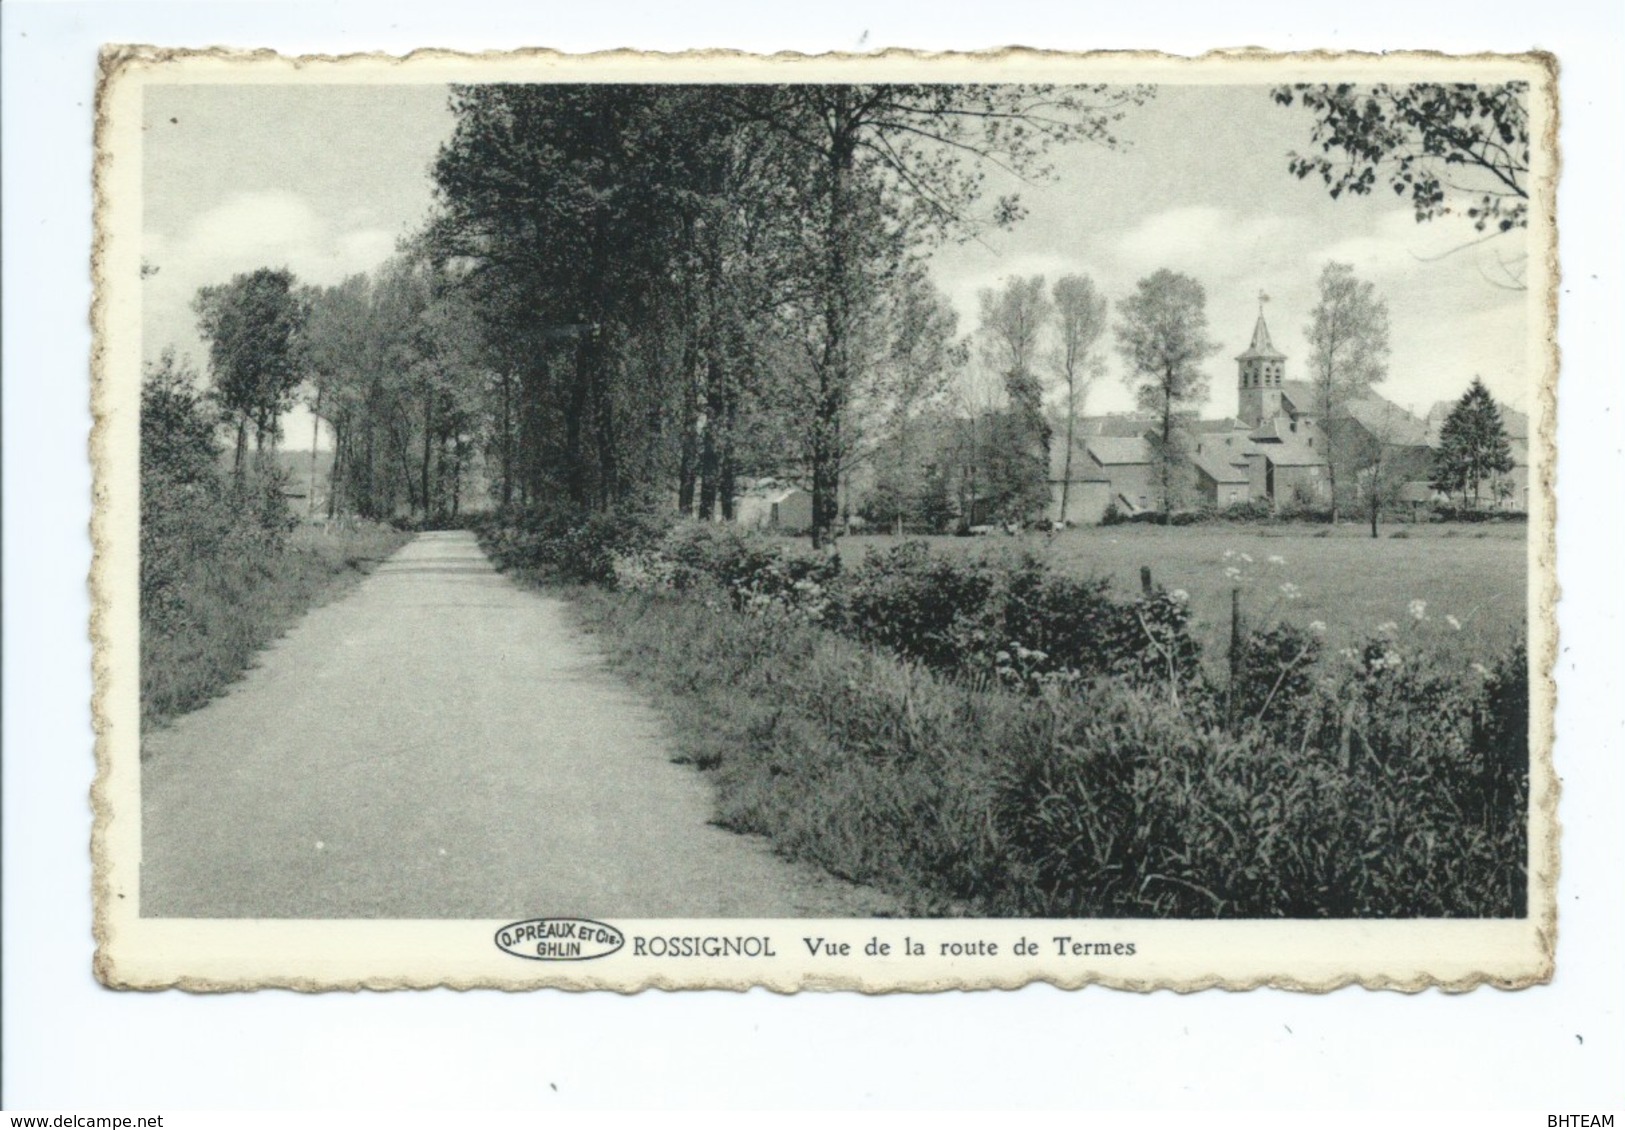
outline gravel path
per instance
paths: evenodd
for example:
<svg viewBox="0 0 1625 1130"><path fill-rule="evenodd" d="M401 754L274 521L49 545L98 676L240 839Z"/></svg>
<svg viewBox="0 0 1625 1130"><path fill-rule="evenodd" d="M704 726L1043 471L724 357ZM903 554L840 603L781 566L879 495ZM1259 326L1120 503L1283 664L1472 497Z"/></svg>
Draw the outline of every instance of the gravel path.
<svg viewBox="0 0 1625 1130"><path fill-rule="evenodd" d="M885 897L776 858L762 841L711 826L711 787L697 770L676 764L659 716L604 665L588 639L569 625L561 601L517 587L495 572L469 533L418 536L342 600L311 612L226 696L145 738L141 914L160 917L503 918L561 915L601 918L867 916L887 909Z"/></svg>

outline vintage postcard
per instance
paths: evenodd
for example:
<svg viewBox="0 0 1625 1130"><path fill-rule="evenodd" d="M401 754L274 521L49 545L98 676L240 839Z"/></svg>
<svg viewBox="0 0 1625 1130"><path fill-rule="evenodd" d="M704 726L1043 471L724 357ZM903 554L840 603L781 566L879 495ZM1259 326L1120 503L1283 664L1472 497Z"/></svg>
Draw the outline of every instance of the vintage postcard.
<svg viewBox="0 0 1625 1130"><path fill-rule="evenodd" d="M112 988L560 987L917 990L1095 984L1132 989L1530 986L1553 976L1559 843L1552 742L1556 63L1549 56L990 54L843 57L603 54L310 58L107 48L98 111L95 329L96 975Z"/></svg>

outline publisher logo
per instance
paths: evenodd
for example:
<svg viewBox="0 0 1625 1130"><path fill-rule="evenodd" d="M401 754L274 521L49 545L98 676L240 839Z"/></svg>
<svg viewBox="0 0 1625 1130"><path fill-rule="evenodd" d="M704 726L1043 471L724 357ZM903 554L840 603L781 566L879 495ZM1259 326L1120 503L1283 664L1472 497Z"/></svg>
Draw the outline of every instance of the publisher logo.
<svg viewBox="0 0 1625 1130"><path fill-rule="evenodd" d="M576 918L538 918L513 923L498 930L494 939L496 945L508 954L527 959L545 961L576 961L596 959L615 953L624 945L624 935L614 927L591 920Z"/></svg>

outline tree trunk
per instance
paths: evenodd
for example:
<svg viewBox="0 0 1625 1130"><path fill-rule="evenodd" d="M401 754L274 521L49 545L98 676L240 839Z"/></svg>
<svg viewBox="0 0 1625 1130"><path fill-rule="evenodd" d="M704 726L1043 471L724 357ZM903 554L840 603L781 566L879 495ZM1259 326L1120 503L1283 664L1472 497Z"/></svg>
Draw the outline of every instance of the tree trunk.
<svg viewBox="0 0 1625 1130"><path fill-rule="evenodd" d="M233 477L235 485L241 486L245 470L247 443L248 415L245 413L239 416L236 434L233 467Z"/></svg>
<svg viewBox="0 0 1625 1130"><path fill-rule="evenodd" d="M513 495L513 444L511 410L511 395L512 374L505 365L501 373L501 416L500 451L502 480L501 487L501 504L505 509L511 506Z"/></svg>
<svg viewBox="0 0 1625 1130"><path fill-rule="evenodd" d="M1068 521L1070 485L1073 463L1076 417L1076 386L1074 374L1069 370L1066 376L1067 388L1067 424L1065 441L1066 445L1063 470L1059 522L1063 525Z"/></svg>
<svg viewBox="0 0 1625 1130"><path fill-rule="evenodd" d="M422 502L422 513L425 518L429 518L431 507L431 460L433 449L433 393L425 396L424 409L424 429L420 476L420 495Z"/></svg>
<svg viewBox="0 0 1625 1130"><path fill-rule="evenodd" d="M857 141L844 122L832 140L828 156L829 195L825 237L826 269L824 304L825 335L823 363L818 366L818 389L812 425L812 542L817 549L833 543L838 512L838 481L841 456L841 424L847 390L851 385L850 328L852 288L849 240L851 218L847 198ZM844 105L837 110L837 117L846 110Z"/></svg>
<svg viewBox="0 0 1625 1130"><path fill-rule="evenodd" d="M310 459L309 484L307 495L307 516L314 517L316 504L317 459L317 447L319 439L320 416L316 414L320 407L320 392L312 412L313 423L312 440Z"/></svg>

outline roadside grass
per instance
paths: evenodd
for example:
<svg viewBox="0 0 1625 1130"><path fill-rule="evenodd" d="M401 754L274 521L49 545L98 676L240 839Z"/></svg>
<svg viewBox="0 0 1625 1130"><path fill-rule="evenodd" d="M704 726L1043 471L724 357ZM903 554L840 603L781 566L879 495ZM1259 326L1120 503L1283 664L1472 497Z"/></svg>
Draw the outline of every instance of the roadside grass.
<svg viewBox="0 0 1625 1130"><path fill-rule="evenodd" d="M411 536L374 523L344 522L329 530L305 525L290 533L280 551L254 551L254 543L189 562L174 588L162 625L155 624L144 609L140 628L142 728L157 725L208 703L251 666L255 654L289 628L306 610L339 596Z"/></svg>
<svg viewBox="0 0 1625 1130"><path fill-rule="evenodd" d="M1375 665L1338 700L1279 729L1228 730L1193 716L1156 691L1111 679L1039 696L1013 694L982 679L946 676L790 617L733 611L687 594L567 589L580 625L597 636L619 670L656 697L675 729L682 758L713 777L720 826L768 836L782 853L893 894L913 916L1278 917L1498 916L1525 912L1522 763L1526 726L1513 709L1498 722L1492 705L1506 691L1407 675ZM1514 665L1488 677L1519 686Z"/></svg>
<svg viewBox="0 0 1625 1130"><path fill-rule="evenodd" d="M1394 622L1465 663L1503 653L1526 633L1527 526L1519 524L1393 526L1413 537L1370 539L1364 527L1264 526L1177 527L1119 526L980 538L933 537L923 539L938 553L1006 558L1028 551L1058 572L1076 577L1108 579L1118 598L1129 599L1140 591L1140 567L1149 566L1154 584L1189 593L1193 632L1211 666L1222 661L1229 643L1231 587L1240 586L1243 620L1257 626L1284 620L1302 629L1317 621L1325 625L1326 655L1359 642L1381 623ZM839 543L843 564L856 565L869 549L884 550L901 540L889 535L847 537ZM1411 601L1425 603L1422 620L1411 617ZM1239 580L1225 575L1228 567L1243 574Z"/></svg>

